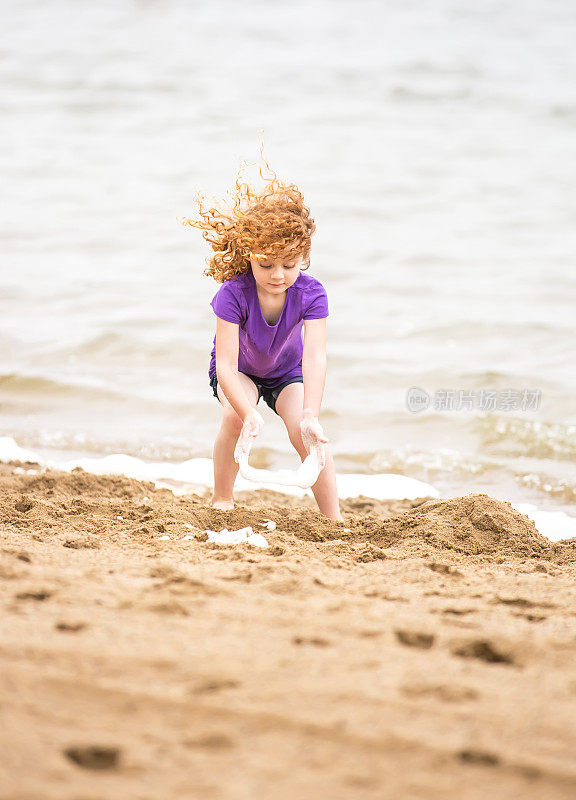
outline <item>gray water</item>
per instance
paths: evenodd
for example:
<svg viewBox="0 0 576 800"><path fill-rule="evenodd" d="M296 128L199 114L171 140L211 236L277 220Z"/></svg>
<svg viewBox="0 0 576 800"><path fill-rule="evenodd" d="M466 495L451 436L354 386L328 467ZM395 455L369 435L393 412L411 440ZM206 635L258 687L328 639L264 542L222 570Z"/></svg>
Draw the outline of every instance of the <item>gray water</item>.
<svg viewBox="0 0 576 800"><path fill-rule="evenodd" d="M210 456L222 411L209 386L207 371L216 322L209 304L219 285L202 275L208 250L198 231L180 226L176 218L196 213L192 195L198 188L218 199L231 189L242 158L258 159L258 131L263 130L265 155L281 178L298 183L317 223L309 273L323 281L329 295L328 372L321 418L340 472L396 472L427 480L448 494L495 490L548 507L572 509L576 495L575 324L576 8L571 0L496 3L485 0L291 2L17 2L0 4L0 172L2 184L0 303L0 432L28 447L75 453L126 453L147 459L176 460ZM536 410L407 410L406 393L413 385L429 392L535 390L542 396ZM281 420L265 407L266 425L259 441L261 465L276 468L293 463L294 455Z"/></svg>

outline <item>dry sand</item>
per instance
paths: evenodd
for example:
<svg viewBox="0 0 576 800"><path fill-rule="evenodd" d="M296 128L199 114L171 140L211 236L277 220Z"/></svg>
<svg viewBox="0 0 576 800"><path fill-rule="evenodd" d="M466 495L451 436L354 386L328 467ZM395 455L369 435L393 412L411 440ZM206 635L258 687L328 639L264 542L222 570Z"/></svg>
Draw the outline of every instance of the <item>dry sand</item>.
<svg viewBox="0 0 576 800"><path fill-rule="evenodd" d="M527 517L482 493L449 500L379 502L364 497L341 502L345 523L334 523L318 513L313 502L270 492L238 493L236 510L226 513L207 508L207 495L176 498L170 491L123 477L91 475L79 469L66 474L14 462L0 465L1 708L0 793L2 800L250 799L437 798L551 799L576 797L576 643L574 591L576 540L553 544L540 535ZM208 545L201 530L258 526L265 517L277 521L268 549Z"/></svg>

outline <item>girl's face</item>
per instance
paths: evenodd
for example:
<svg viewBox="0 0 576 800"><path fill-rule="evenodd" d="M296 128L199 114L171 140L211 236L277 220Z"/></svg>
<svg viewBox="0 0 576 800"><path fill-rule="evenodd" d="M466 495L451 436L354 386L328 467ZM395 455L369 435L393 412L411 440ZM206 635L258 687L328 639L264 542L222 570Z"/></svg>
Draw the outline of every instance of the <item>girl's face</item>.
<svg viewBox="0 0 576 800"><path fill-rule="evenodd" d="M250 258L253 274L257 284L264 292L278 296L284 293L297 279L300 273L303 260L303 256L293 255L288 251L278 257L260 259Z"/></svg>

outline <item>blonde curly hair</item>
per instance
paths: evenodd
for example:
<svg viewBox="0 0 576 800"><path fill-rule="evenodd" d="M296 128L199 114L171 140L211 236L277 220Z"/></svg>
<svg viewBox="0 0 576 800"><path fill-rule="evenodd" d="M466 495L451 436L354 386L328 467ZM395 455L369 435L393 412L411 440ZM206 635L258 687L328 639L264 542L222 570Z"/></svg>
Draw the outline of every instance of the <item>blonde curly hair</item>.
<svg viewBox="0 0 576 800"><path fill-rule="evenodd" d="M207 204L199 191L195 198L199 208L199 219L183 218L180 222L202 230L204 239L210 243L214 254L207 259L208 266L203 273L221 283L239 274L248 273L251 267L250 259L261 261L286 255L290 247L290 256L301 257L306 265L303 269L309 269L311 240L316 227L299 189L295 184L284 184L260 154L269 172L268 178L264 175L260 166L259 171L266 184L262 191L256 192L246 183L241 181L242 165L235 182L236 189L231 210L226 212Z"/></svg>

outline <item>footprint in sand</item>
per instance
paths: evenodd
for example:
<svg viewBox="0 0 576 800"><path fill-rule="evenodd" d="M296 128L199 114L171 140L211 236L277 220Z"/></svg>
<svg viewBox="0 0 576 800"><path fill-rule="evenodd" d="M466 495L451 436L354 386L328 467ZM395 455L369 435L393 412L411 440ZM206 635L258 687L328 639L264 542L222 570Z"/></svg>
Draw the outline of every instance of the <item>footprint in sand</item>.
<svg viewBox="0 0 576 800"><path fill-rule="evenodd" d="M15 509L21 513L26 513L34 507L34 503L31 499L24 495L21 495L20 499L16 501L14 505Z"/></svg>
<svg viewBox="0 0 576 800"><path fill-rule="evenodd" d="M153 578L163 578L165 583L171 583L184 582L187 577L186 573L179 569L167 564L161 564L154 567L149 571L149 576Z"/></svg>
<svg viewBox="0 0 576 800"><path fill-rule="evenodd" d="M532 623L538 623L543 621L547 619L547 617L543 615L539 615L528 613L517 612L512 615L516 617L523 618Z"/></svg>
<svg viewBox="0 0 576 800"><path fill-rule="evenodd" d="M468 658L480 660L490 664L496 664L515 665L516 661L512 653L506 652L498 648L488 640L476 639L457 644L452 651L453 655L464 658Z"/></svg>
<svg viewBox="0 0 576 800"><path fill-rule="evenodd" d="M87 627L87 623L83 622L68 622L62 621L55 624L55 629L59 631L73 633L81 631Z"/></svg>
<svg viewBox="0 0 576 800"><path fill-rule="evenodd" d="M430 569L440 574L449 575L453 577L463 577L463 573L462 573L451 565L435 562L431 562L425 565Z"/></svg>
<svg viewBox="0 0 576 800"><path fill-rule="evenodd" d="M430 649L434 642L434 636L431 634L400 629L395 629L395 635L399 642L406 646L422 649Z"/></svg>
<svg viewBox="0 0 576 800"><path fill-rule="evenodd" d="M450 607L439 610L442 614L460 616L477 613L477 609L471 608L452 608ZM438 610L434 610L434 613L438 613Z"/></svg>
<svg viewBox="0 0 576 800"><path fill-rule="evenodd" d="M16 595L16 599L21 600L28 600L43 601L50 598L54 592L46 589L38 589L36 590L30 590L21 592Z"/></svg>
<svg viewBox="0 0 576 800"><path fill-rule="evenodd" d="M505 597L497 596L490 602L497 604L502 604L524 608L533 608L538 607L550 609L554 609L558 607L556 604L545 601L534 601L521 597Z"/></svg>
<svg viewBox="0 0 576 800"><path fill-rule="evenodd" d="M165 614L181 616L189 616L190 614L189 610L182 604L175 600L167 600L169 601L152 604L146 607L151 611L162 614Z"/></svg>
<svg viewBox="0 0 576 800"><path fill-rule="evenodd" d="M83 768L93 770L107 770L116 768L119 762L121 753L119 749L115 747L89 746L68 747L64 752L65 756L74 763Z"/></svg>
<svg viewBox="0 0 576 800"><path fill-rule="evenodd" d="M26 563L31 563L32 561L30 554L23 550L14 550L7 548L3 548L1 552L4 554L15 557L16 559Z"/></svg>
<svg viewBox="0 0 576 800"><path fill-rule="evenodd" d="M63 544L64 547L74 549L98 549L102 546L100 541L94 534L88 534L84 536L70 537L65 540Z"/></svg>
<svg viewBox="0 0 576 800"><path fill-rule="evenodd" d="M456 756L461 762L478 765L491 766L498 766L500 763L500 757L487 751L483 751L475 749L466 749L458 752Z"/></svg>
<svg viewBox="0 0 576 800"><path fill-rule="evenodd" d="M309 637L297 636L292 639L293 644L298 645L306 645L318 647L326 647L331 645L330 641L322 637Z"/></svg>

